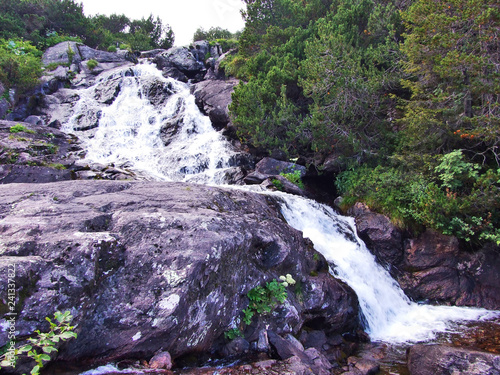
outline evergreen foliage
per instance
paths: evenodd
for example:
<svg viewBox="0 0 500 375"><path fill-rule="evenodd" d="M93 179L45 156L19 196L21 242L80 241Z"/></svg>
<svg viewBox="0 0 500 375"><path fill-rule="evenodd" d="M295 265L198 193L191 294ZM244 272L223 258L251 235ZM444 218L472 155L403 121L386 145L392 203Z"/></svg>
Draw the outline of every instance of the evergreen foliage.
<svg viewBox="0 0 500 375"><path fill-rule="evenodd" d="M238 32L233 34L229 30L218 27L212 27L206 30L201 27L199 27L195 32L193 36L193 42L204 40L210 41L214 41L218 39L238 39L240 33Z"/></svg>
<svg viewBox="0 0 500 375"><path fill-rule="evenodd" d="M500 8L496 0L417 0L413 1L369 0L244 0L247 9L243 12L246 24L239 41L239 52L223 63L225 71L243 80L236 88L230 109L240 140L269 153L278 148L292 156L302 156L315 163L332 154L342 161L345 171L338 176L336 186L339 193L343 194L345 208L359 200L367 203L371 208L387 214L399 225L417 231L427 227L456 236L476 247L487 241L500 242L500 187L499 183L500 87Z"/></svg>

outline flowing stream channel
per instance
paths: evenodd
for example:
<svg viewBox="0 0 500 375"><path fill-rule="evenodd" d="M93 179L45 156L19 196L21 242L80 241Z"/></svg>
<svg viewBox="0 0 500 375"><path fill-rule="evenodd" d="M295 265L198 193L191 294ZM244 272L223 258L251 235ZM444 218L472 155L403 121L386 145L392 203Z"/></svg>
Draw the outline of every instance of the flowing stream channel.
<svg viewBox="0 0 500 375"><path fill-rule="evenodd" d="M209 118L200 113L191 94L189 85L162 77L161 72L151 65L141 64L134 67L111 73L97 81L95 86L82 91L73 116L63 127L64 131L76 134L84 143L89 161L102 164L125 165L149 179L163 181L181 181L224 186L226 182L225 175L231 167L231 161L235 153L229 142L212 127ZM301 231L312 240L316 249L324 255L331 265L331 272L352 287L358 296L367 331L372 340L395 344L431 341L440 333L455 330L459 322L485 320L498 316L498 312L481 309L425 305L410 301L396 282L383 267L378 264L363 242L357 236L353 219L339 215L329 207L307 199L282 193L261 193L275 195L281 203L282 214L291 226ZM78 119L85 114L85 109L99 105L93 98L97 87L110 79L119 79L120 89L113 104L103 107L99 115L99 126L91 131L78 131ZM150 89L145 88L152 80L169 93L168 99L160 106L153 105L148 97ZM170 136L167 143L162 136L166 131Z"/></svg>

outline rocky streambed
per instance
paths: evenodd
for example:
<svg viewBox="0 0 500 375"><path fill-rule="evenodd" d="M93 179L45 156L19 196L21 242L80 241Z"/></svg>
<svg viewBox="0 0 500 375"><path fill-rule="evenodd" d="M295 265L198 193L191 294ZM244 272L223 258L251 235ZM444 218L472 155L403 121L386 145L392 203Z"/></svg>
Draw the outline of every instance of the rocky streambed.
<svg viewBox="0 0 500 375"><path fill-rule="evenodd" d="M303 235L285 222L275 197L227 188L170 182L149 182L130 164L101 164L88 161L81 140L60 130L73 114L82 90L98 83L91 95L96 105L88 108L88 116L79 117L76 132L94 137L103 109L113 104L122 89L121 77L100 80L116 69L130 69L139 62L134 54L98 52L82 45L70 45L76 55L68 67L67 42L46 52L45 62L63 64L44 78L40 90L6 115L11 121L0 121L0 271L3 276L15 268L16 335L21 343L37 329L47 330L45 318L57 310L72 312L78 338L61 344L53 366L47 369L48 374L77 374L86 368L115 363L99 371L109 374L120 373L118 367L137 374L378 374L500 374L497 321L466 329L467 340L459 334L443 337L432 345L414 345L408 352L382 343L369 343L356 295L350 287L330 273L327 261ZM473 254L464 253L456 239L428 231L413 239L397 229L389 219L358 205L349 213L356 218L357 230L380 264L384 265L411 299L428 303L500 309L500 250L491 245ZM159 67L164 76L191 82L197 105L229 139L236 156L231 161L228 180L236 184L259 184L264 189L276 189L273 180L279 180L285 191L298 195L310 194L280 176L280 172L297 171L307 179L309 170L291 163L248 155L235 138L227 108L236 80L227 79L219 68L221 51L203 41L190 47L151 51L141 54ZM287 288L287 299L272 311L254 316L250 324L242 324L243 312L249 305L248 291L289 273L298 283ZM157 79L149 80L144 95L154 108L161 108L172 94L171 87ZM167 147L183 120L181 115L165 123L162 141ZM0 283L0 315L8 314L8 283ZM8 343L9 327L0 324L0 347ZM86 63L90 59L98 61L97 69L89 69ZM229 337L226 333L239 329L243 337ZM203 61L209 51L213 58Z"/></svg>

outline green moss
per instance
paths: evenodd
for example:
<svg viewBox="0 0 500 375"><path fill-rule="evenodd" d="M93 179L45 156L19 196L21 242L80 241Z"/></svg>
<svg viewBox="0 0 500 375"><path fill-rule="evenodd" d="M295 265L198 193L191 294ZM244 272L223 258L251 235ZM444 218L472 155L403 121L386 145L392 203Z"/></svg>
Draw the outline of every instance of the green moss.
<svg viewBox="0 0 500 375"><path fill-rule="evenodd" d="M57 163L51 163L53 164L49 164L48 167L60 170L64 170L67 169L63 164Z"/></svg>
<svg viewBox="0 0 500 375"><path fill-rule="evenodd" d="M33 134L37 133L35 131L27 128L23 125L19 124L17 124L9 128L10 133L16 133L23 132Z"/></svg>

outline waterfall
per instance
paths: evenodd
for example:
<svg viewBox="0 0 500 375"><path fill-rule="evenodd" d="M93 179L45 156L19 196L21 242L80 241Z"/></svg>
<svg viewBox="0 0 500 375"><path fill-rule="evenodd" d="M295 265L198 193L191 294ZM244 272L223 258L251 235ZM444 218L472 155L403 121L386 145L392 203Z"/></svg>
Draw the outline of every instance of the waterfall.
<svg viewBox="0 0 500 375"><path fill-rule="evenodd" d="M353 218L343 217L334 212L330 207L299 197L287 195L280 195L282 213L288 223L294 228L302 231L304 236L312 240L316 250L322 253L331 265L332 273L347 283L357 294L362 312L366 321L366 329L372 340L396 343L425 341L433 339L436 333L451 330L452 322L493 318L497 313L482 309L423 305L410 301L386 269L379 265L364 243L357 235Z"/></svg>
<svg viewBox="0 0 500 375"><path fill-rule="evenodd" d="M230 161L235 152L224 138L212 127L208 117L202 115L198 109L187 85L171 79L165 79L155 67L145 64L111 73L96 82L94 86L79 92L80 99L75 106L75 113L62 130L75 133L83 140L89 161L103 164L128 165L153 179L167 181L180 181L210 184L225 184L224 173L230 166ZM366 328L372 339L396 343L430 340L436 333L452 329L452 322L485 319L495 316L494 312L481 309L422 305L411 302L388 272L376 262L374 257L357 236L353 219L340 216L329 207L304 198L281 193L273 193L281 203L282 213L288 223L313 241L315 248L324 255L331 265L331 272L351 286L358 296L362 313L366 321ZM119 92L111 104L105 107L98 101L104 84L110 80L119 84ZM98 128L78 132L81 125L79 121L89 108L100 108L98 113L93 112L98 120ZM154 90L164 92L164 102L157 106L150 93Z"/></svg>
<svg viewBox="0 0 500 375"><path fill-rule="evenodd" d="M121 69L114 71L99 79L94 86L78 92L80 98L75 106L73 115L67 123L63 125L62 131L76 134L83 142L87 152L86 159L91 162L120 167L125 166L155 180L192 182L218 184L224 183L224 171L230 167L231 158L234 154L229 144L219 133L214 130L208 117L201 114L188 85L170 78L164 78L159 70L148 64L141 64L131 68ZM117 85L119 92L110 105L105 107L99 100L103 91L112 91ZM96 118L99 126L95 129L82 128L80 121L85 116ZM153 104L160 99L161 103Z"/></svg>

